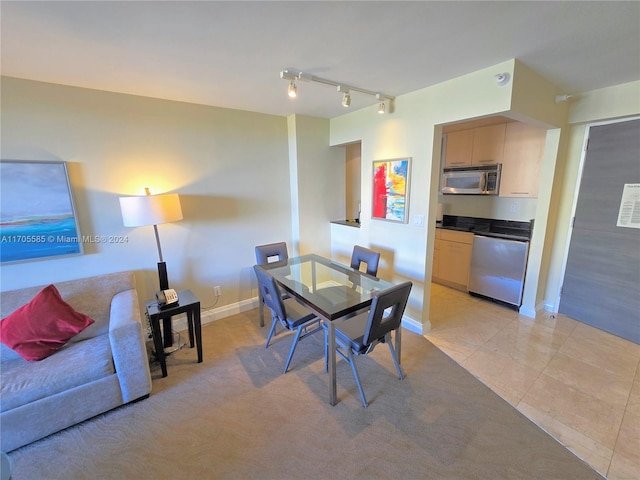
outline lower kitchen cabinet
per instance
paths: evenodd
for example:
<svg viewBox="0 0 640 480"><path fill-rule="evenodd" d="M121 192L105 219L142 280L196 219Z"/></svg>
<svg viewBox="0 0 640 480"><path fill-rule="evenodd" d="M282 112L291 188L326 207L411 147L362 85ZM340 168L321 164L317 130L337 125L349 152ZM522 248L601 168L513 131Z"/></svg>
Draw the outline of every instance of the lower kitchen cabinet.
<svg viewBox="0 0 640 480"><path fill-rule="evenodd" d="M432 273L432 281L467 292L467 286L470 267L473 238L473 233L442 229L436 229L436 233Z"/></svg>

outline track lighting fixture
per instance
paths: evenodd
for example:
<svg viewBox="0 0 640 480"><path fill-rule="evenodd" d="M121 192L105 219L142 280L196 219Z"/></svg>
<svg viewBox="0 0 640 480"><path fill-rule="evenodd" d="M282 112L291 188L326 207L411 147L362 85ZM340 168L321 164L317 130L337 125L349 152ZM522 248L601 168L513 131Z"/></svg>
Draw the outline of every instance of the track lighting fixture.
<svg viewBox="0 0 640 480"><path fill-rule="evenodd" d="M351 104L351 93L352 91L376 97L379 102L378 112L382 114L387 111L392 112L392 108L395 97L381 93L368 90L352 86L315 76L304 72L285 69L280 72L280 78L290 81L288 91L290 97L295 97L297 92L296 84L296 80L321 83L327 85L337 87L337 91L343 94L341 105L348 108ZM387 100L389 103L388 107L386 104Z"/></svg>
<svg viewBox="0 0 640 480"><path fill-rule="evenodd" d="M566 94L560 94L562 95L557 95L555 96L554 103L559 104L557 103L567 102L574 98L572 95Z"/></svg>
<svg viewBox="0 0 640 480"><path fill-rule="evenodd" d="M288 96L292 98L295 98L297 95L297 87L294 80L292 79L288 87Z"/></svg>

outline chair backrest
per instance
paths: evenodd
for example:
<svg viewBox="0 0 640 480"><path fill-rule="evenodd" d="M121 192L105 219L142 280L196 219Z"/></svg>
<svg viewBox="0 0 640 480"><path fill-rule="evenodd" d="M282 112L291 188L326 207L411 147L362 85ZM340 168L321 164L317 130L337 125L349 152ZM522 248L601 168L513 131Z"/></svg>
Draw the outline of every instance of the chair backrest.
<svg viewBox="0 0 640 480"><path fill-rule="evenodd" d="M254 265L254 269L258 283L259 290L264 300L265 305L282 321L286 321L286 314L280 291L274 278L259 265Z"/></svg>
<svg viewBox="0 0 640 480"><path fill-rule="evenodd" d="M363 340L363 345L368 345L383 337L388 333L399 328L412 286L412 282L408 281L383 291L374 297L372 302L368 320Z"/></svg>
<svg viewBox="0 0 640 480"><path fill-rule="evenodd" d="M366 264L367 268L366 273L373 276L377 276L378 265L380 257L380 253L358 245L355 245L353 251L351 259L351 267L359 270L362 262Z"/></svg>
<svg viewBox="0 0 640 480"><path fill-rule="evenodd" d="M280 261L287 260L288 258L287 246L285 242L279 242L277 243L268 244L257 246L255 247L256 263L259 265L264 265L273 261Z"/></svg>

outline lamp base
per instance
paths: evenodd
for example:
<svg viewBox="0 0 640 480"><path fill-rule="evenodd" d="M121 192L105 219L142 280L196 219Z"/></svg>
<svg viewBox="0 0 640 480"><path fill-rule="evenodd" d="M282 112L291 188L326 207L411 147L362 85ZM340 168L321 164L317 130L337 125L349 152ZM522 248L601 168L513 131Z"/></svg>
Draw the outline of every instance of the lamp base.
<svg viewBox="0 0 640 480"><path fill-rule="evenodd" d="M165 261L157 263L158 270L160 290L166 290L169 288L167 270ZM171 332L171 317L163 319L164 343L164 348L172 347L173 343L173 336Z"/></svg>
<svg viewBox="0 0 640 480"><path fill-rule="evenodd" d="M161 290L166 290L169 288L168 279L167 273L166 262L158 262L157 266L158 266L159 283L160 289Z"/></svg>

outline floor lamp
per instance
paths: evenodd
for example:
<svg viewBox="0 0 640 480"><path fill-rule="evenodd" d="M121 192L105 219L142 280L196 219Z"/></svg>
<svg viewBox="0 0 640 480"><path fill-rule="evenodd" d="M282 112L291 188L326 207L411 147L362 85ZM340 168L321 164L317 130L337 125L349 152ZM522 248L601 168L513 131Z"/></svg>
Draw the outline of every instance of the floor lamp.
<svg viewBox="0 0 640 480"><path fill-rule="evenodd" d="M181 220L183 218L179 196L178 194L171 194L151 195L149 189L145 188L146 196L120 197L120 203L123 222L124 226L130 227L147 226L153 226L155 235L159 258L158 266L159 286L161 290L165 290L169 288L166 264L163 259L162 251L158 231L158 224L168 223Z"/></svg>

